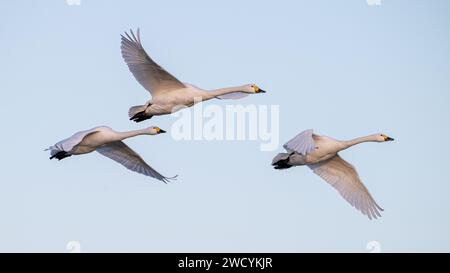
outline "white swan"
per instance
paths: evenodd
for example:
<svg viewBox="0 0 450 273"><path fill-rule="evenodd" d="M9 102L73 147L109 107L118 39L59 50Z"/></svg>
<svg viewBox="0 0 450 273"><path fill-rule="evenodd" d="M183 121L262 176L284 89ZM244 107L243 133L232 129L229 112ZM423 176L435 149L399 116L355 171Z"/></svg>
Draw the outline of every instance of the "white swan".
<svg viewBox="0 0 450 273"><path fill-rule="evenodd" d="M189 107L200 101L206 101L214 98L223 99L238 99L254 93L264 93L265 91L261 89L255 84L249 84L241 86L220 89L209 91L201 89L193 85L181 82L165 70L150 58L144 49L141 42L139 29L137 29L137 36L130 30L131 36L125 32L126 37L121 34L121 48L122 56L137 81L152 95L152 99L145 104L131 107L129 111L130 120L138 122L148 119L155 115L160 115L169 114L185 107Z"/></svg>
<svg viewBox="0 0 450 273"><path fill-rule="evenodd" d="M123 165L128 169L157 179L167 183L171 178L163 176L151 167L135 152L125 144L121 140L140 135L154 135L166 132L162 129L153 126L145 129L126 132L117 132L110 128L105 126L99 126L89 130L77 132L74 135L51 146L45 150L50 150L50 159L56 158L60 160L73 155L77 155L89 153L95 150L101 154Z"/></svg>
<svg viewBox="0 0 450 273"><path fill-rule="evenodd" d="M355 168L339 156L338 152L358 144L365 142L381 142L392 141L395 140L383 134L376 134L347 141L339 141L326 136L321 136L313 134L313 130L308 130L299 134L282 146L287 150L287 153L280 153L273 159L272 164L277 169L285 169L294 166L306 165L311 168L314 172L326 181L332 186L353 206L371 219L381 217L380 211L384 211L374 200L360 179Z"/></svg>

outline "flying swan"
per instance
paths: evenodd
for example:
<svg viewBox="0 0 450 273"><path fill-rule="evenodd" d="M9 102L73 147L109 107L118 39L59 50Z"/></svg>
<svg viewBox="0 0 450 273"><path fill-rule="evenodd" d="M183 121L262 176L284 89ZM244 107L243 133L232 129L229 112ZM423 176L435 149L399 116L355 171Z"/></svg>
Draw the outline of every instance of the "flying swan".
<svg viewBox="0 0 450 273"><path fill-rule="evenodd" d="M151 167L135 152L125 144L122 140L140 135L156 135L166 132L160 128L154 126L144 129L125 132L117 132L106 126L99 126L89 130L77 132L74 135L51 146L45 150L50 150L50 159L56 158L60 160L73 155L77 155L89 153L95 150L101 154L121 164L130 170L148 176L153 177L166 183L171 179L176 177L165 177Z"/></svg>
<svg viewBox="0 0 450 273"><path fill-rule="evenodd" d="M375 201L360 179L356 170L352 165L341 158L338 153L339 152L358 144L366 142L380 142L393 141L394 139L382 134L378 134L362 137L347 141L339 141L326 136L320 136L313 133L313 130L306 130L295 137L283 145L288 153L280 153L274 157L272 164L275 169L286 169L295 166L307 165L310 168L319 176L336 189L341 195L345 199L353 206L371 219L381 217L380 211L384 211Z"/></svg>
<svg viewBox="0 0 450 273"><path fill-rule="evenodd" d="M145 104L131 107L128 114L130 119L136 122L140 122L150 118L155 115L163 115L172 113L186 107L191 107L197 102L209 100L214 98L221 99L238 99L254 93L266 93L255 84L249 84L241 86L225 88L208 91L187 83L183 83L173 76L151 59L144 49L141 42L139 28L136 35L130 30L131 36L125 31L125 36L121 35L121 51L123 59L136 79L146 90L150 92L152 99Z"/></svg>

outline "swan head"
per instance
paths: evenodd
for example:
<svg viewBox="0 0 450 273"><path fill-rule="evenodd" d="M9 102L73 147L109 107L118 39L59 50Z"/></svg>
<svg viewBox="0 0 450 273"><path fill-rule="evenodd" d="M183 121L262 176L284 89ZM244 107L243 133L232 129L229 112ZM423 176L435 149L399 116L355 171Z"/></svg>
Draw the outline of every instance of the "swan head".
<svg viewBox="0 0 450 273"><path fill-rule="evenodd" d="M152 126L148 128L149 134L151 135L155 135L163 133L166 133L166 131L156 126Z"/></svg>
<svg viewBox="0 0 450 273"><path fill-rule="evenodd" d="M385 134L379 133L381 134L376 134L375 137L377 142L383 142L394 141L394 139L390 137Z"/></svg>
<svg viewBox="0 0 450 273"><path fill-rule="evenodd" d="M248 93L266 93L266 91L265 91L260 88L255 84L249 84L244 86L244 91Z"/></svg>

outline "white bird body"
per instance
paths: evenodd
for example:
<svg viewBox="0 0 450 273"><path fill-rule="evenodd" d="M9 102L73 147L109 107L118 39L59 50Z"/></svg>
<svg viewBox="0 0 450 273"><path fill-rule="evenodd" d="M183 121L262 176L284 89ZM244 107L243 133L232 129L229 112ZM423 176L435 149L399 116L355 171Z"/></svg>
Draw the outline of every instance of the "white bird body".
<svg viewBox="0 0 450 273"><path fill-rule="evenodd" d="M167 92L162 95L157 95L153 96L151 100L147 102L148 106L145 111L147 115L162 115L169 114L177 110L176 107L183 106L191 107L196 102L200 101L203 97L203 90L202 90L191 85L185 83L186 87L184 88L172 90Z"/></svg>
<svg viewBox="0 0 450 273"><path fill-rule="evenodd" d="M125 32L126 37L122 35L121 46L122 56L135 78L145 89L149 91L152 97L145 105L132 106L129 111L130 120L138 122L148 119L156 115L164 115L172 113L186 107L191 107L197 102L209 100L214 98L221 99L237 99L245 97L249 94L263 93L266 92L254 84L250 84L234 87L218 89L210 91L202 89L187 83L183 83L177 79L151 59L144 49L140 40L140 33L138 28L137 36L131 31L131 36Z"/></svg>
<svg viewBox="0 0 450 273"><path fill-rule="evenodd" d="M314 164L319 162L324 161L336 155L337 152L342 149L342 143L332 138L325 136L319 136L314 136L315 146L316 149L311 153L305 155L297 154L301 158L304 163L300 165L310 164ZM292 162L295 164L298 162Z"/></svg>
<svg viewBox="0 0 450 273"><path fill-rule="evenodd" d="M272 164L277 169L286 169L295 166L307 165L318 175L339 191L339 192L349 203L371 219L381 215L379 211L383 210L374 200L360 179L354 167L339 156L338 152L364 142L382 142L394 140L382 134L376 134L347 141L342 141L336 140L330 137L313 134L313 130L308 130L299 134L288 142L283 146L287 151L287 153L280 153L274 157Z"/></svg>
<svg viewBox="0 0 450 273"><path fill-rule="evenodd" d="M73 148L69 150L71 154L76 155L82 154L89 153L97 149L96 148L111 142L122 140L120 133L114 131L110 128L105 126L100 126L94 128L90 130L77 133L82 137L81 141L76 145L72 140L71 143L74 144ZM70 137L68 141L70 141Z"/></svg>
<svg viewBox="0 0 450 273"><path fill-rule="evenodd" d="M56 158L60 160L73 155L78 155L85 154L96 151L105 156L110 158L131 170L157 179L166 182L171 179L160 174L152 168L135 152L125 144L122 140L140 135L154 135L166 132L157 127L151 127L139 130L124 132L118 132L107 126L99 126L88 130L78 132L66 139L61 141L45 150L50 150L51 159Z"/></svg>
<svg viewBox="0 0 450 273"><path fill-rule="evenodd" d="M145 111L146 115L151 116L170 114L179 110L185 107L190 107L199 102L203 102L211 99L220 97L221 95L225 95L230 93L239 92L245 90L245 86L234 87L232 91L230 87L226 90L221 89L212 91L208 91L186 83L183 83L187 86L184 88L178 89L166 92L162 95L158 95L151 97L153 98L146 103ZM135 114L134 112L129 114Z"/></svg>

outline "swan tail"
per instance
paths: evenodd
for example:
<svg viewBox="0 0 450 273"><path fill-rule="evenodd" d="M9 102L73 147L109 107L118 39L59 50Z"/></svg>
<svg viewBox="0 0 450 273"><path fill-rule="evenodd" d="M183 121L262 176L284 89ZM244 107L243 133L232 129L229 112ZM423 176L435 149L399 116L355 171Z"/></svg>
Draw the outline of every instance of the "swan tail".
<svg viewBox="0 0 450 273"><path fill-rule="evenodd" d="M147 106L148 105L139 105L135 106L132 106L129 110L128 114L130 118L134 117L137 114L141 112L144 112L146 110Z"/></svg>
<svg viewBox="0 0 450 273"><path fill-rule="evenodd" d="M153 116L152 115L148 115L145 111L146 110L148 106L146 105L137 105L139 106L134 106L129 109L129 113L130 120L132 120L138 123L139 122L149 119Z"/></svg>
<svg viewBox="0 0 450 273"><path fill-rule="evenodd" d="M58 148L59 147L52 146L48 148L43 151L46 151L50 150L50 158L48 159L52 160L54 158L58 158L56 159L61 160L67 157L70 157L72 154L69 153Z"/></svg>
<svg viewBox="0 0 450 273"><path fill-rule="evenodd" d="M58 152L57 152L51 155L50 160L54 158L58 158L56 159L61 160L67 157L69 157L72 155L64 151L60 151Z"/></svg>
<svg viewBox="0 0 450 273"><path fill-rule="evenodd" d="M290 154L286 153L280 153L273 159L272 163L272 167L273 165L275 169L287 169L292 167L293 166L289 164L289 160Z"/></svg>

